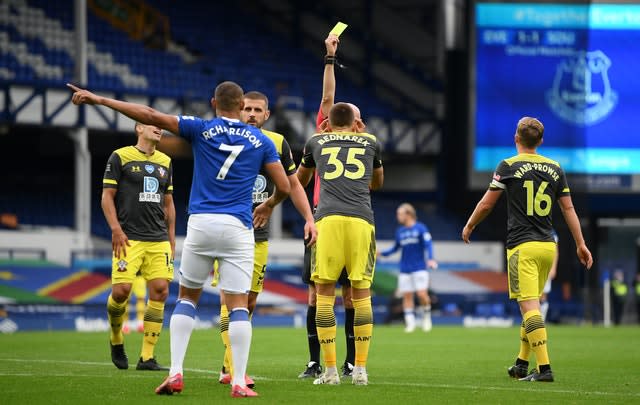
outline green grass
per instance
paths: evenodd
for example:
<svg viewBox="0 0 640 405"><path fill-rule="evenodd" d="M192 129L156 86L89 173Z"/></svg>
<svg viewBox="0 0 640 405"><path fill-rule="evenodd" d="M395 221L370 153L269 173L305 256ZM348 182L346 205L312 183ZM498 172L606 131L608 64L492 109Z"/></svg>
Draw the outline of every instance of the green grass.
<svg viewBox="0 0 640 405"><path fill-rule="evenodd" d="M557 381L551 384L518 382L507 377L506 368L515 358L518 342L518 329L466 329L459 327L437 327L429 334L418 332L408 335L397 327L376 327L368 365L370 385L365 387L345 383L339 386L313 386L311 381L296 378L306 362L306 332L302 329L278 328L255 328L249 371L255 377L260 397L250 401L284 404L383 404L413 403L515 404L640 403L640 327L611 328L550 326L549 331L550 356ZM142 337L135 333L127 336L127 351L133 367L128 370L118 370L110 363L107 333L51 332L23 332L12 335L0 335L0 373L3 390L0 404L90 404L113 403L149 404L194 404L231 401L228 387L217 384L217 372L221 364L222 350L218 334L213 329L193 333L185 364L185 392L171 397L159 397L152 390L165 378L166 372L135 372L135 364ZM169 364L169 332L165 330L156 351L157 357L162 364ZM341 333L337 350L339 361L345 356Z"/></svg>

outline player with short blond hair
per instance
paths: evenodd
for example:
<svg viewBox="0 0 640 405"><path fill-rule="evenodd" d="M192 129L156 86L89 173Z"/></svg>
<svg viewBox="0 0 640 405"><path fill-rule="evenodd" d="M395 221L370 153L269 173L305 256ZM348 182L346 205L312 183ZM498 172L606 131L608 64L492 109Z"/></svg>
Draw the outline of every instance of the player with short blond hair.
<svg viewBox="0 0 640 405"><path fill-rule="evenodd" d="M428 294L429 278L428 269L437 269L437 263L433 258L432 236L427 227L424 223L417 221L416 209L409 203L403 203L396 210L397 221L401 226L396 230L395 241L394 245L385 251L380 252L381 257L388 256L401 249L400 273L398 277L398 291L403 297L403 308L405 324L405 331L409 333L414 331L416 326L416 313L421 320L423 331L428 332L432 329L431 310L431 302ZM414 294L417 296L420 305L414 313ZM425 262L425 253L429 259Z"/></svg>
<svg viewBox="0 0 640 405"><path fill-rule="evenodd" d="M518 154L499 163L489 187L468 220L462 232L462 238L467 244L475 227L488 216L503 192L507 192L508 218L507 254L509 289L509 297L518 301L523 320L520 330L520 349L514 365L508 369L508 374L523 381L554 382L547 349L547 331L540 310L540 297L556 255L556 245L553 235L551 210L554 202L558 201L564 218L575 241L578 259L588 270L594 262L591 253L585 244L578 217L574 209L565 173L557 162L537 153L537 147L543 143L544 126L537 118L524 117L519 120L514 138ZM529 357L532 350L535 354L537 367L528 373Z"/></svg>

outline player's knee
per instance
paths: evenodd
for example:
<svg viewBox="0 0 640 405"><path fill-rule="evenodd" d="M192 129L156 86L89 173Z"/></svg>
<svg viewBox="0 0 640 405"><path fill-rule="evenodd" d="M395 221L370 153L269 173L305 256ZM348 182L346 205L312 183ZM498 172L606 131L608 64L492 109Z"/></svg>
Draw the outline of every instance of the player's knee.
<svg viewBox="0 0 640 405"><path fill-rule="evenodd" d="M317 297L315 285L311 284L310 283L308 290L308 305L311 306L316 306L317 302Z"/></svg>
<svg viewBox="0 0 640 405"><path fill-rule="evenodd" d="M335 296L335 290L336 280L314 279L317 295L330 296Z"/></svg>
<svg viewBox="0 0 640 405"><path fill-rule="evenodd" d="M369 288L365 288L355 287L353 283L352 284L352 301L355 300L359 300L367 298L371 296L371 293Z"/></svg>
<svg viewBox="0 0 640 405"><path fill-rule="evenodd" d="M369 290L371 286L371 281L369 280L351 280L351 283L352 289L363 290ZM358 298L356 297L355 296L355 291L353 291L354 297L354 298Z"/></svg>
<svg viewBox="0 0 640 405"><path fill-rule="evenodd" d="M168 288L160 290L155 290L154 292L150 292L149 297L150 299L154 301L165 302L168 296Z"/></svg>
<svg viewBox="0 0 640 405"><path fill-rule="evenodd" d="M129 297L131 290L131 284L120 283L112 285L112 290L111 295L113 300L119 303L125 302Z"/></svg>
<svg viewBox="0 0 640 405"><path fill-rule="evenodd" d="M519 300L518 302L521 312L522 316L523 315L528 312L534 310L539 310L540 308L540 303L538 299L526 299L522 300Z"/></svg>
<svg viewBox="0 0 640 405"><path fill-rule="evenodd" d="M149 299L154 301L165 302L168 296L169 292L168 283L159 282L157 283L153 283L149 282Z"/></svg>

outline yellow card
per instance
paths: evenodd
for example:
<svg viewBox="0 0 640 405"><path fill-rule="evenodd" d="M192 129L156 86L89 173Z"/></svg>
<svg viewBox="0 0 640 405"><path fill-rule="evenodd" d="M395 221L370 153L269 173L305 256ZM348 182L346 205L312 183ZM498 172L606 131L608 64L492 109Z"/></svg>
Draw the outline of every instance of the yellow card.
<svg viewBox="0 0 640 405"><path fill-rule="evenodd" d="M330 32L329 34L333 34L339 37L348 26L348 25L342 22L338 22Z"/></svg>

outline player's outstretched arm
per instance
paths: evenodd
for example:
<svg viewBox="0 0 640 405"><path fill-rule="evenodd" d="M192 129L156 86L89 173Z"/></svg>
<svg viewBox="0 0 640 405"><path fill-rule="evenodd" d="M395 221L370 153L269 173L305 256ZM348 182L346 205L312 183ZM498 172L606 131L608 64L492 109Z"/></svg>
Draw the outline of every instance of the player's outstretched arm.
<svg viewBox="0 0 640 405"><path fill-rule="evenodd" d="M467 222L462 232L462 238L465 243L470 243L470 239L471 234L477 225L485 219L490 213L501 196L502 194L502 190L496 190L488 189L477 205Z"/></svg>
<svg viewBox="0 0 640 405"><path fill-rule="evenodd" d="M283 167L280 161L269 163L267 163L263 166L267 174L272 180L274 182L275 188L273 195L262 204L261 204L254 210L253 227L261 227L265 226L275 207L290 195L291 187Z"/></svg>
<svg viewBox="0 0 640 405"><path fill-rule="evenodd" d="M114 257L120 258L121 256L126 256L126 247L130 245L128 238L122 229L117 217L117 213L115 203L115 197L117 192L117 188L103 188L101 200L101 206L106 220L112 232L112 250Z"/></svg>
<svg viewBox="0 0 640 405"><path fill-rule="evenodd" d="M377 257L385 257L390 255L396 252L400 249L400 242L398 233L396 231L396 236L395 238L394 245L389 248L385 250L377 250Z"/></svg>
<svg viewBox="0 0 640 405"><path fill-rule="evenodd" d="M79 88L73 84L67 83L67 86L74 91L72 98L72 102L77 105L83 104L102 105L112 109L142 124L149 125L153 125L176 134L180 133L179 132L178 120L176 116L162 113L148 106L118 100L106 97L99 96L87 90Z"/></svg>
<svg viewBox="0 0 640 405"><path fill-rule="evenodd" d="M576 244L576 251L579 261L588 269L590 269L593 263L593 259L591 253L587 247L581 230L580 222L576 213L570 195L559 197L558 202L561 208L562 213Z"/></svg>

